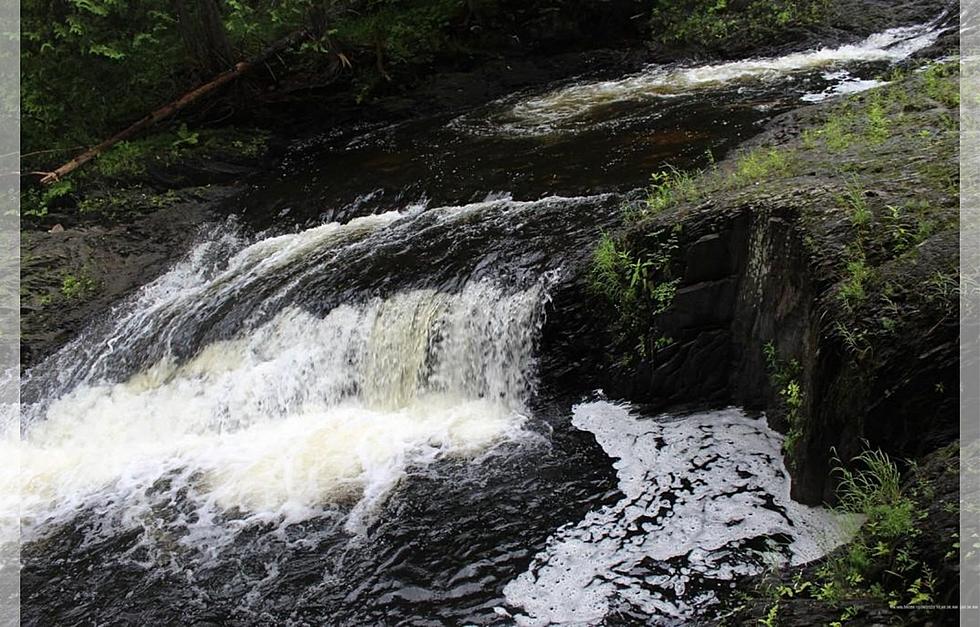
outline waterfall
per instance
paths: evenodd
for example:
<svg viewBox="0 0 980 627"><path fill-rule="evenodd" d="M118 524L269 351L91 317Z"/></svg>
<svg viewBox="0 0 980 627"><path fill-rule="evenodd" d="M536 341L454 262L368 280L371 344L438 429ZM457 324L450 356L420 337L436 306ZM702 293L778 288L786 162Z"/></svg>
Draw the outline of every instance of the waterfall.
<svg viewBox="0 0 980 627"><path fill-rule="evenodd" d="M348 254L365 236L402 218L402 214L388 214L264 239L249 245L220 236L200 244L186 259L148 287L112 322L93 330L48 362L66 367L45 380L51 384L40 399L27 407L21 442L5 439L0 456L20 455L21 472L0 475L4 494L20 492L24 539L29 541L89 513L100 519L92 534L113 534L136 525L161 526L188 546L216 548L233 540L236 531L255 523L286 525L325 515L345 515L347 529L354 534L405 473L443 459L481 455L498 443L524 438L525 405L534 390L534 345L541 326L551 272L519 287L491 279L466 281L456 292L415 287L338 304L322 314L263 288L315 276L323 260ZM230 304L251 306L236 331L211 340L205 332ZM117 363L135 349L153 343L157 358L123 369ZM184 514L160 520L160 508L175 506Z"/></svg>

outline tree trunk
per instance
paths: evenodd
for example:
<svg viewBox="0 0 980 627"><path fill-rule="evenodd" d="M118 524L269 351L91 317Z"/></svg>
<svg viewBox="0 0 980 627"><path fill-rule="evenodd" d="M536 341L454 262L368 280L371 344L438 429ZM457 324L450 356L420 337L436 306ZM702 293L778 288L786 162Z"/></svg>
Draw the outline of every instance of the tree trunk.
<svg viewBox="0 0 980 627"><path fill-rule="evenodd" d="M294 44L306 35L306 31L302 30L289 35L270 46L259 55L247 61L239 62L233 67L215 76L209 81L186 93L176 100L152 112L122 131L79 155L53 171L35 173L42 175L40 182L46 185L55 182L89 161L93 160L119 142L127 139L145 128L171 116L197 100L245 74L271 57Z"/></svg>
<svg viewBox="0 0 980 627"><path fill-rule="evenodd" d="M177 26L187 51L204 75L213 75L230 66L235 56L231 45L227 37L216 0L172 0L173 8L177 18Z"/></svg>

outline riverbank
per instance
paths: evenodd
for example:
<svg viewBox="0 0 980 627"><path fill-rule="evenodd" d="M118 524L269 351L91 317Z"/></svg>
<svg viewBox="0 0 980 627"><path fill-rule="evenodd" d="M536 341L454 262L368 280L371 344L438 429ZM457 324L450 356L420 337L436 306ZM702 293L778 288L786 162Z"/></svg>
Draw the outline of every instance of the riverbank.
<svg viewBox="0 0 980 627"><path fill-rule="evenodd" d="M837 612L841 619L903 621L909 614L888 607L940 603L956 596L958 552L954 536L959 501L948 461L955 458L958 423L958 70L955 62L911 68L893 75L888 85L855 96L793 111L774 120L765 132L725 160L698 173L670 172L656 179L649 193L626 207L627 223L622 232L606 235L595 252L586 290L608 302L606 325L592 339L607 338L590 353L595 360L606 354L596 386L654 409L690 404L732 404L766 411L771 426L787 435L783 447L795 499L812 504L840 504L840 469L860 469L862 451L881 451L905 477L901 494L915 515L901 514L900 531L881 532L878 515L896 516L896 511L862 511L870 520L846 553L851 561L830 575L813 576L819 566L784 571L775 578L792 591L763 603L757 598L776 588L762 579L732 624L770 620L772 624L808 624L813 616ZM954 615L940 611L929 616L941 622ZM933 546L939 537L948 538L941 552ZM894 575L899 552L907 563ZM781 611L801 622L782 622ZM940 507L944 514L921 515Z"/></svg>

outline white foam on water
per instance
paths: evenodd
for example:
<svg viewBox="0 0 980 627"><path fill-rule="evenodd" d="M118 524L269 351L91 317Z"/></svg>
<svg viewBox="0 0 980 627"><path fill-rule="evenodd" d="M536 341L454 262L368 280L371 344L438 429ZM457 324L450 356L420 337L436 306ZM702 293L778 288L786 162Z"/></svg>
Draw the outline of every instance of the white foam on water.
<svg viewBox="0 0 980 627"><path fill-rule="evenodd" d="M817 92L808 92L799 98L805 102L820 102L836 96L858 93L888 84L887 81L872 79L863 79L854 76L846 70L828 72L823 75L824 80L831 81L831 86Z"/></svg>
<svg viewBox="0 0 980 627"><path fill-rule="evenodd" d="M864 62L898 62L934 43L946 28L939 26L945 14L926 24L891 29L872 35L858 43L794 53L780 57L751 59L715 64L692 66L652 66L639 73L619 79L577 84L519 102L497 121L497 132L517 134L548 134L570 128L574 129L596 109L618 103L670 98L740 82L777 80L805 71Z"/></svg>
<svg viewBox="0 0 980 627"><path fill-rule="evenodd" d="M781 436L767 427L764 419L752 419L739 410L729 409L682 417L640 418L627 406L601 401L575 406L572 424L594 434L601 447L614 459L622 500L588 514L583 521L558 529L525 572L507 585L503 591L519 625L594 625L620 608L638 611L660 624L684 624L717 600L716 588L731 586L736 576L759 572L764 564L800 563L816 559L844 541L853 525L844 525L839 517L827 511L799 505L789 498L789 479L781 460Z"/></svg>

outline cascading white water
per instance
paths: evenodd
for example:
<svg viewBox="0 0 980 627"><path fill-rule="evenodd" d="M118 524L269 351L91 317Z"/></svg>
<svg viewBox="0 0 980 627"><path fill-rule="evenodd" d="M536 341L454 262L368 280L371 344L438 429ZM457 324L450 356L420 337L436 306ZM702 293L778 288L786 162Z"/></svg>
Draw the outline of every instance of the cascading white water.
<svg viewBox="0 0 980 627"><path fill-rule="evenodd" d="M534 387L533 348L541 324L550 274L520 290L489 280L467 282L458 293L414 288L336 307L321 317L289 304L263 323L243 323L239 334L199 346L190 359L179 360L168 348L161 359L120 380L92 373L107 372L127 343L160 329L158 340L168 347L180 330L207 323L206 315L274 271L289 276L310 272L309 259L351 246L363 234L394 222L402 214L387 214L260 241L242 249L220 267L213 267L208 254L218 240L206 243L142 293L130 310L105 332L109 338L96 346L85 376L65 381L65 388L34 406L20 442L9 438L0 445L0 457L21 456L20 473L0 473L0 494L19 494L25 541L30 541L85 512L97 513L99 533L111 534L134 525L165 528L194 550L214 549L232 540L236 530L259 522L282 526L343 509L348 531L356 533L379 502L408 470L450 457L479 455L498 442L524 437L525 403ZM162 505L185 512L172 519L158 514ZM15 503L5 503L2 515L16 519ZM275 295L264 306L280 305Z"/></svg>
<svg viewBox="0 0 980 627"><path fill-rule="evenodd" d="M779 80L806 71L840 67L855 63L900 61L934 43L947 28L943 26L944 14L925 24L890 29L870 36L859 43L794 53L779 57L749 59L724 63L689 66L654 65L639 73L615 80L579 83L543 95L522 100L507 109L493 127L495 132L518 135L548 134L578 128L579 122L587 128L597 123L589 117L598 109L619 103L671 98L710 89L716 89L735 82ZM824 75L829 80L845 82L848 86L826 93L850 93L882 84L876 81L854 81L847 73ZM816 94L802 97L807 100L820 99ZM461 120L455 126L468 127ZM484 132L482 124L473 130Z"/></svg>
<svg viewBox="0 0 980 627"><path fill-rule="evenodd" d="M106 316L106 320L83 333L58 353L27 374L25 385L32 397L25 409L25 425L42 418L46 403L82 383L99 383L116 379L126 365L144 367L166 356L198 349L199 340L219 326L244 331L261 323L278 311L302 299L308 285L323 280L325 274L339 277L374 257L380 249L409 250L430 236L423 231L436 227L461 230L481 219L519 227L538 214L569 206L586 207L609 196L563 198L551 196L535 201L512 201L508 195L492 195L484 202L428 209L417 207L354 219L345 223L329 223L298 232L270 237L248 244L232 230L219 230L164 275L144 287L134 301L123 304ZM330 286L337 290L364 287L340 283ZM397 273L398 268L384 268L379 272Z"/></svg>
<svg viewBox="0 0 980 627"><path fill-rule="evenodd" d="M117 312L110 312L109 328L95 327L84 333L29 375L28 381L35 376L44 377L45 396L49 398L63 393L79 383L104 381L121 360L139 358L142 351L137 342L149 340L161 354L172 353L183 341L182 332L206 322L209 316L241 295L255 292L263 281L273 278L281 281L274 296L282 295L298 277L290 275L290 269L300 272L306 268L302 262L315 255L330 254L405 216L398 211L354 219L346 224L328 223L296 233L266 238L249 245L231 228L223 228L199 244L167 273L143 287L134 303L123 303ZM32 407L26 407L25 423L39 419ZM275 307L274 298L269 298L266 307Z"/></svg>
<svg viewBox="0 0 980 627"><path fill-rule="evenodd" d="M19 382L19 373L15 367L0 371L0 451L4 452L0 475L15 477L20 474L20 454L18 444L20 437L20 412L17 403L17 386ZM11 573L19 570L20 536L20 500L18 486L5 486L0 486L0 584L10 584L19 580ZM5 589L0 585L0 605L7 600L7 594L18 592ZM0 611L0 618L5 614Z"/></svg>
<svg viewBox="0 0 980 627"><path fill-rule="evenodd" d="M168 478L173 493L187 488L206 506L247 511L266 519L278 515L290 523L316 514L326 502L339 499L380 499L411 464L424 464L445 455L469 454L521 431L523 402L530 387L532 347L543 301L541 287L509 296L490 283L468 285L461 294L447 295L429 291L414 291L355 306L340 306L320 320L298 309L288 309L245 337L207 345L189 362L177 365L167 358L120 384L83 385L50 405L45 418L30 428L22 448L22 504L28 536L33 527L71 517L82 507L101 507L110 502L133 511L149 504L140 499L159 479Z"/></svg>

